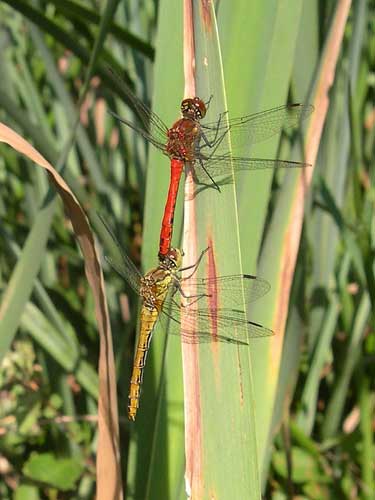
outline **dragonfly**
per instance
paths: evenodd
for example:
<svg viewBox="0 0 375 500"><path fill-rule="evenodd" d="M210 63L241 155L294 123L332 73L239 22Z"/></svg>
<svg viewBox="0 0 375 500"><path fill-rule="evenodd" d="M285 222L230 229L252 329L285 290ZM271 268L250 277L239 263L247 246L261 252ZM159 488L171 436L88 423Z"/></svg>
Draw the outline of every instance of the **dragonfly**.
<svg viewBox="0 0 375 500"><path fill-rule="evenodd" d="M165 206L160 235L159 255L166 255L171 246L174 215L180 180L184 166L188 162L193 168L193 177L196 183L206 185L210 183L220 191L218 177L226 176L224 184L232 180L232 167L234 172L270 168L293 168L311 166L305 163L275 159L250 158L236 155L240 148L266 140L286 129L297 127L300 121L310 115L314 108L310 105L298 104L288 104L265 111L229 120L227 112L221 113L216 121L209 123L200 123L206 115L209 104L198 97L182 99L180 108L182 116L169 129L161 118L136 97L128 87L123 84L123 89L139 118L140 123L136 124L110 111L113 116L121 122L130 127L171 159L171 172L169 189ZM231 146L230 151L228 145L229 133Z"/></svg>
<svg viewBox="0 0 375 500"><path fill-rule="evenodd" d="M160 322L166 327L169 320L169 333L179 335L184 343L222 342L248 346L248 339L266 337L273 335L273 331L257 323L248 320L244 307L244 302L249 303L256 301L271 289L267 281L249 274L242 274L217 277L194 278L196 271L208 249L204 250L195 264L186 267L182 266L183 251L172 247L166 255L159 257L158 265L143 275L124 251L108 226L102 221L117 247L119 256L115 260L109 257L105 258L118 274L125 279L136 294L141 298L140 331L135 352L128 399L128 417L131 421L135 420L139 406L141 388L146 360L156 322ZM183 291L183 283L188 279L195 294L190 296ZM189 271L190 275L182 277L184 271ZM183 309L183 319L181 314Z"/></svg>

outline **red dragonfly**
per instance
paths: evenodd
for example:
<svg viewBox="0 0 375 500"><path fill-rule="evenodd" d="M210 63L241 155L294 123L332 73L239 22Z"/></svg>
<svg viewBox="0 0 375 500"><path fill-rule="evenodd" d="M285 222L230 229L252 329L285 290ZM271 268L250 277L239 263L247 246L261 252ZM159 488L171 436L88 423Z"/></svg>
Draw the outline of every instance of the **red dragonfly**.
<svg viewBox="0 0 375 500"><path fill-rule="evenodd" d="M206 103L198 97L184 99L181 104L181 117L169 129L159 116L153 112L128 89L123 86L124 90L138 115L141 123L137 125L111 112L113 116L136 131L171 159L171 175L168 195L165 207L160 236L159 257L166 256L171 247L174 214L180 179L186 161L193 166L193 174L195 182L205 185L212 184L220 191L219 184L231 182L232 167L235 171L271 168L291 168L308 166L308 164L290 161L242 157L232 154L242 146L253 144L268 139L281 132L282 129L295 127L313 111L313 106L300 104L285 105L262 112L228 120L227 112L221 113L217 121L210 123L199 123L206 115L209 102ZM231 151L227 146L230 133ZM217 177L226 176L223 180L216 182Z"/></svg>

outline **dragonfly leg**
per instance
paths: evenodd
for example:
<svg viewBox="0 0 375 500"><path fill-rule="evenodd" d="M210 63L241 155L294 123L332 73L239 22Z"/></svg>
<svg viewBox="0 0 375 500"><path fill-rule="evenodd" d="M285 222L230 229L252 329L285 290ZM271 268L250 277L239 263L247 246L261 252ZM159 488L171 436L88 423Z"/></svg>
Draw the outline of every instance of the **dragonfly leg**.
<svg viewBox="0 0 375 500"><path fill-rule="evenodd" d="M216 131L215 136L210 142L204 133L203 129L205 128L203 124L201 127L201 137L203 140L206 146L211 148L216 145L217 139L218 141L218 136L220 128L221 122L224 116L228 114L228 110L219 114L219 118L216 124ZM222 137L220 137L220 143L222 139L227 133L229 129L229 127L228 126L228 130L224 133Z"/></svg>
<svg viewBox="0 0 375 500"><path fill-rule="evenodd" d="M175 277L174 280L174 284L173 288L174 288L171 295L171 299L174 304L179 307L179 305L177 302L174 298L177 292L178 291L184 298L188 299L191 297L196 297L195 295L193 296L186 295L182 288L180 282L181 280Z"/></svg>
<svg viewBox="0 0 375 500"><path fill-rule="evenodd" d="M185 305L181 303L181 307L185 307L195 303L195 302L204 297L208 297L211 295L205 293L193 295L187 295L184 291L181 286L180 280L176 279L175 284L176 289L172 296L172 298L178 289L180 293L183 298L188 299L193 299L191 298L197 299Z"/></svg>
<svg viewBox="0 0 375 500"><path fill-rule="evenodd" d="M206 249L202 251L198 259L195 264L190 265L182 268L181 267L180 272L185 271L191 269L193 269L193 272L188 276L181 278L178 279L178 282L184 281L191 278L194 275L198 268L203 257L208 251L210 247L207 247Z"/></svg>
<svg viewBox="0 0 375 500"><path fill-rule="evenodd" d="M204 164L201 158L198 158L200 165L203 171L204 171L211 181L215 188L216 189L220 192L221 192L221 190L219 186L212 177L210 173L208 171L204 165Z"/></svg>
<svg viewBox="0 0 375 500"><path fill-rule="evenodd" d="M208 100L204 103L206 107L206 110L208 110L210 104L212 99L213 99L213 94L211 94Z"/></svg>
<svg viewBox="0 0 375 500"><path fill-rule="evenodd" d="M184 308L189 307L197 302L204 297L208 297L211 295L207 294L197 294L199 295L184 296L184 298L189 299L193 298L196 299L185 304L181 302L180 305L180 307Z"/></svg>
<svg viewBox="0 0 375 500"><path fill-rule="evenodd" d="M216 142L212 144L210 154L208 157L208 159L215 155L216 152L226 136L228 135L230 129L229 128L223 133L220 138L214 141Z"/></svg>
<svg viewBox="0 0 375 500"><path fill-rule="evenodd" d="M169 319L177 324L181 324L180 323L177 319L167 312L168 311L163 310L163 312ZM178 307L180 307L180 303L179 305L176 301L173 300L173 303Z"/></svg>

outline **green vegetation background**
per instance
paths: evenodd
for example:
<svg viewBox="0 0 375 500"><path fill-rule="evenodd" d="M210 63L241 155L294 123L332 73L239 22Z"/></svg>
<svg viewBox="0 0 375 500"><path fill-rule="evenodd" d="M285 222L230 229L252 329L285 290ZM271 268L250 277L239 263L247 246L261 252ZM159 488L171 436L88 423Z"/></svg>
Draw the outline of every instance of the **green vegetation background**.
<svg viewBox="0 0 375 500"><path fill-rule="evenodd" d="M266 499L374 498L374 470L374 266L375 40L375 1L360 0L353 4L331 93L330 105L311 190L306 201L305 222L292 293L280 372L269 375L271 359L266 346L251 344L255 410L258 414L258 456ZM156 263L159 228L169 180L168 161L130 130L120 125L105 111L109 108L135 119L118 81L108 70L109 66L170 125L176 118L183 91L182 26L182 3L171 0L107 2L105 23L95 1L38 1L0 1L0 119L34 144L60 171L92 219L95 209L109 222L120 242L137 265L146 270ZM52 200L46 176L5 146L0 144L0 298L7 297L7 315L0 319L0 498L22 500L66 498L89 499L95 496L95 471L98 338L90 293L85 279L82 260L60 202ZM315 80L336 2L236 1L236 10L223 1L217 3L217 20L230 116L239 116L293 101L305 101ZM137 324L138 303L125 283L108 269L106 280L117 367L123 479L126 499L185 499L183 405L180 346L178 339L155 338L148 361L140 415L135 427L126 420L127 391ZM270 236L270 220L286 187L283 175L272 176L272 171L239 175L236 194L243 271L255 274L258 260L270 286L279 249L264 263L263 243ZM81 124L66 163L58 165L77 113L77 104L89 62L96 68L80 113ZM290 135L252 149L254 156L292 158ZM243 456L225 457L225 447L207 458L229 478ZM255 320L269 326L273 319L268 301L251 310ZM179 198L175 235L176 244L181 233L182 202ZM98 38L105 44L90 62ZM212 415L203 423L208 431L214 420ZM9 289L10 277L16 277L16 287Z"/></svg>

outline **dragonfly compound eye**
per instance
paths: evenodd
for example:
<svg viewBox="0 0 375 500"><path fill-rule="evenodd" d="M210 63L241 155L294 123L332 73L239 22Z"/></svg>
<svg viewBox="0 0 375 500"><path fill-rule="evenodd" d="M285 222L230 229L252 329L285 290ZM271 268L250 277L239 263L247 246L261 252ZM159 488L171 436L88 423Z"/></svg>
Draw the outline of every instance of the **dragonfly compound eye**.
<svg viewBox="0 0 375 500"><path fill-rule="evenodd" d="M171 248L167 255L166 254L165 259L168 264L169 268L180 268L182 265L182 253L179 249L175 248Z"/></svg>
<svg viewBox="0 0 375 500"><path fill-rule="evenodd" d="M195 116L197 119L201 119L205 117L207 109L205 104L199 97L195 97L193 101L193 104L195 112Z"/></svg>
<svg viewBox="0 0 375 500"><path fill-rule="evenodd" d="M186 117L192 114L192 110L194 107L193 103L193 99L189 98L185 98L181 103L181 112L184 117Z"/></svg>

